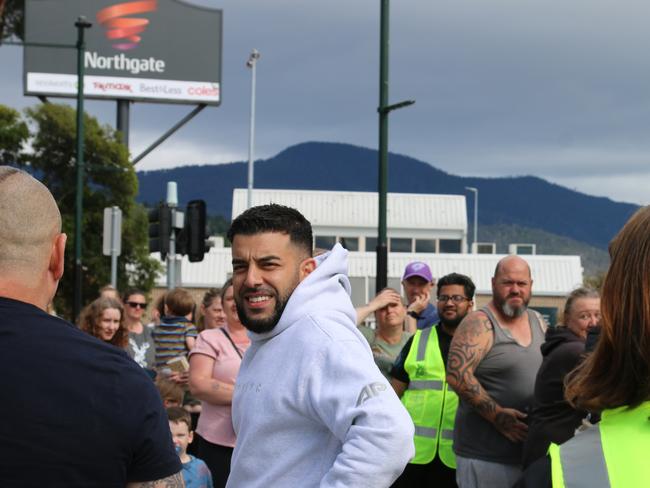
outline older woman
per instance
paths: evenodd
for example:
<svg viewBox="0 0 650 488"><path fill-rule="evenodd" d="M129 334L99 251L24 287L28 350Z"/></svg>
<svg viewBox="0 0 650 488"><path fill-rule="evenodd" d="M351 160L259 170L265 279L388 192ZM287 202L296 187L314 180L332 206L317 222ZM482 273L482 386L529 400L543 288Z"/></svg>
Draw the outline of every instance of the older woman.
<svg viewBox="0 0 650 488"><path fill-rule="evenodd" d="M196 327L201 331L221 327L226 323L226 317L222 303L221 294L221 289L215 288L210 288L204 295L200 308L201 316Z"/></svg>
<svg viewBox="0 0 650 488"><path fill-rule="evenodd" d="M588 412L572 408L564 398L564 382L566 375L580 363L584 356L587 331L600 323L600 299L597 291L587 288L578 288L569 294L564 309L564 324L547 330L545 343L541 346L543 361L536 378L534 404L530 419L529 431L524 449L523 460L524 467L545 455L551 442L562 443L571 438Z"/></svg>
<svg viewBox="0 0 650 488"><path fill-rule="evenodd" d="M234 299L232 281L228 280L222 289L221 296L227 323L222 327L201 332L193 349L190 353L190 373L189 384L192 395L200 400L202 408L197 427L199 457L205 461L211 471L215 488L225 486L230 470L230 461L235 443L235 435L232 424L231 406L235 380L239 370L243 354L250 344L246 330L239 320Z"/></svg>
<svg viewBox="0 0 650 488"><path fill-rule="evenodd" d="M123 308L121 302L114 298L104 298L100 297L87 306L82 313L79 322L80 329L100 339L105 342L121 348L126 348L128 339L128 332L123 322Z"/></svg>

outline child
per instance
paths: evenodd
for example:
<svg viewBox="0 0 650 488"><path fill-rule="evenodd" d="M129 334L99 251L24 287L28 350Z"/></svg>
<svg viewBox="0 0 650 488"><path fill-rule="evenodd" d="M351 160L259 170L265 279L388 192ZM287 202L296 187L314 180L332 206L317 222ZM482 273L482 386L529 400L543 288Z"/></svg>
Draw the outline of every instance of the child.
<svg viewBox="0 0 650 488"><path fill-rule="evenodd" d="M193 432L191 428L190 414L180 407L171 407L166 409L173 441L182 464L182 474L186 488L213 488L212 478L209 470L206 464L201 460L191 455L187 454L187 448L193 439Z"/></svg>
<svg viewBox="0 0 650 488"><path fill-rule="evenodd" d="M176 383L166 379L157 379L156 383L155 383L161 397L161 399L165 408L174 407L181 407L184 399L184 391L182 387Z"/></svg>
<svg viewBox="0 0 650 488"><path fill-rule="evenodd" d="M156 368L165 368L168 360L181 356L186 356L194 345L198 333L196 327L190 322L195 306L195 302L188 291L181 288L177 288L167 293L164 297L164 315L154 329L154 340L156 348Z"/></svg>

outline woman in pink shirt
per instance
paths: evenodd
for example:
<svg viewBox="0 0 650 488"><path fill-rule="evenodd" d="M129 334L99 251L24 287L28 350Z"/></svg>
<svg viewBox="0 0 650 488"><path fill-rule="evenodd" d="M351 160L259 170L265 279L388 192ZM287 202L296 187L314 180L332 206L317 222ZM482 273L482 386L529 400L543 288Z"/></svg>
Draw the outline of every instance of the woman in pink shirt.
<svg viewBox="0 0 650 488"><path fill-rule="evenodd" d="M233 294L232 281L228 280L224 285L221 297L226 318L226 324L222 327L201 332L194 347L190 353L190 367L189 384L192 395L200 400L202 408L196 431L198 440L198 455L210 468L215 488L225 487L230 469L230 461L235 443L235 435L232 424L231 405L235 380L239 370L242 356L250 344L246 330L239 320Z"/></svg>

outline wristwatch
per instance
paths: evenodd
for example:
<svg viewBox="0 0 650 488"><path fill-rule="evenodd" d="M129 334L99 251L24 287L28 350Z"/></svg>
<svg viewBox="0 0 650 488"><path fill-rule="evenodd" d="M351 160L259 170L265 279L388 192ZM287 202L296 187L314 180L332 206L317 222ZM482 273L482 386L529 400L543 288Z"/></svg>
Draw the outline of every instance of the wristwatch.
<svg viewBox="0 0 650 488"><path fill-rule="evenodd" d="M414 311L408 311L407 314L408 315L416 319L420 319L420 315Z"/></svg>

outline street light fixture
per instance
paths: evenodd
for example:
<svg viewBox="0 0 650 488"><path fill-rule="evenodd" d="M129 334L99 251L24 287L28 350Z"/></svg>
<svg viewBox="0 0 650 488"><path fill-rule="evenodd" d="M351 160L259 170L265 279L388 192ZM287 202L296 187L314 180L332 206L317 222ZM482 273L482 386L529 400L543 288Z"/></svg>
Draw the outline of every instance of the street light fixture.
<svg viewBox="0 0 650 488"><path fill-rule="evenodd" d="M252 195L254 175L254 147L255 125L255 105L256 83L256 64L262 55L255 49L253 49L246 64L246 66L252 70L251 85L251 97L250 120L249 154L248 167L247 196L247 208L252 207Z"/></svg>
<svg viewBox="0 0 650 488"><path fill-rule="evenodd" d="M474 212L473 235L473 247L476 248L476 244L478 241L477 237L478 235L478 189L475 187L468 187L468 186L464 188L469 191L474 193ZM474 252L478 252L478 249L475 249Z"/></svg>

